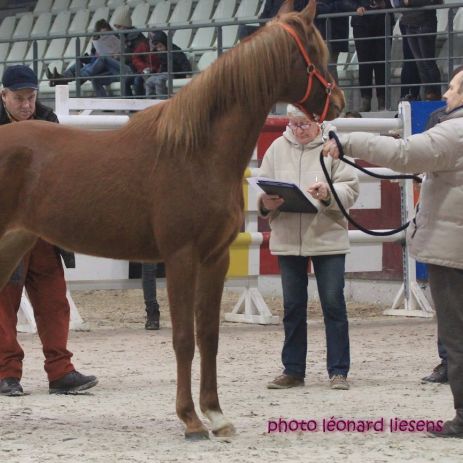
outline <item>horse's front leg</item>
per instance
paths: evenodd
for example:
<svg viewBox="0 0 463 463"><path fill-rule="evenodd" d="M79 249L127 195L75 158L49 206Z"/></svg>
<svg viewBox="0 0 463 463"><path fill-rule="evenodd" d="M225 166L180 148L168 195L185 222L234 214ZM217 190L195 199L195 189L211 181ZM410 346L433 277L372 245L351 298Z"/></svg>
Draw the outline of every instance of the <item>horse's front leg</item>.
<svg viewBox="0 0 463 463"><path fill-rule="evenodd" d="M196 274L198 266L198 257L192 246L186 246L165 260L168 293L173 332L173 342L177 363L177 389L176 410L179 417L186 425L185 435L187 439L196 440L209 438L208 430L196 414L191 392L191 370L195 347L194 336L194 301Z"/></svg>
<svg viewBox="0 0 463 463"><path fill-rule="evenodd" d="M197 341L200 352L201 362L200 405L203 414L210 420L213 433L219 437L227 437L235 434L235 429L233 425L223 414L219 402L217 390L217 367L216 360L218 348L220 313L220 307L225 277L229 263L229 254L228 250L213 262L201 265L198 272L198 279L196 288L195 307Z"/></svg>
<svg viewBox="0 0 463 463"><path fill-rule="evenodd" d="M38 237L32 233L24 230L17 230L6 233L0 240L0 291L5 286L21 259L34 245L37 241Z"/></svg>

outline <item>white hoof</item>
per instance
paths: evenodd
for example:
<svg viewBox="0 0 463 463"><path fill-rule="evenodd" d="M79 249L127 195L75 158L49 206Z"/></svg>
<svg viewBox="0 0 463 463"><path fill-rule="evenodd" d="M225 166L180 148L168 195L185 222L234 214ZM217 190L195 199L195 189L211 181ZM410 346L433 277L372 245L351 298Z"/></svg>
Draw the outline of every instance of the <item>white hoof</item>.
<svg viewBox="0 0 463 463"><path fill-rule="evenodd" d="M215 411L208 411L204 413L209 420L211 424L212 431L216 436L221 437L227 437L231 436L235 434L235 429L233 425L222 413Z"/></svg>

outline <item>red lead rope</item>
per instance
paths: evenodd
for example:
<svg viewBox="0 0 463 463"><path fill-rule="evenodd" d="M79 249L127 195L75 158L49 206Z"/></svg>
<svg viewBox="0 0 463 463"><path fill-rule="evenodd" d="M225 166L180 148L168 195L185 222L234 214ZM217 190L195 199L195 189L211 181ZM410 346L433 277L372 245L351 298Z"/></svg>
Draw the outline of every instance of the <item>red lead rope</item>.
<svg viewBox="0 0 463 463"><path fill-rule="evenodd" d="M324 87L326 94L326 98L323 111L318 122L322 123L325 119L328 111L330 98L332 91L335 87L335 83L329 83L325 78L318 70L312 62L299 37L292 27L282 23L276 23L288 32L293 37L307 65L308 82L306 91L302 99L298 101L295 105L304 112L307 113L306 109L301 106L309 98L312 88L314 75Z"/></svg>

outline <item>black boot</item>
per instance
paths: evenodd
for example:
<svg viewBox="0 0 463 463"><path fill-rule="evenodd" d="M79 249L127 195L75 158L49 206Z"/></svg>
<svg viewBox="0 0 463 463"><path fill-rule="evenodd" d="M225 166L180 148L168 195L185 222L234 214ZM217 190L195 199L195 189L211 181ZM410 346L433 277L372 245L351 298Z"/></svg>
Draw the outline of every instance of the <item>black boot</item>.
<svg viewBox="0 0 463 463"><path fill-rule="evenodd" d="M378 111L382 111L386 109L385 106L385 98L382 96L378 96L377 99Z"/></svg>
<svg viewBox="0 0 463 463"><path fill-rule="evenodd" d="M152 307L146 307L147 319L146 317L145 329L148 330L159 330L160 328L160 316L159 305L157 304Z"/></svg>
<svg viewBox="0 0 463 463"><path fill-rule="evenodd" d="M434 368L431 374L422 378L423 383L424 382L437 383L448 383L448 373L447 364L443 362L442 362Z"/></svg>
<svg viewBox="0 0 463 463"><path fill-rule="evenodd" d="M362 97L361 99L361 103L360 112L369 112L371 109L371 97Z"/></svg>
<svg viewBox="0 0 463 463"><path fill-rule="evenodd" d="M53 74L53 78L50 82L50 86L61 85L66 85L71 82L74 81L74 77L67 77L63 74L61 74L58 72L56 67L54 67Z"/></svg>
<svg viewBox="0 0 463 463"><path fill-rule="evenodd" d="M47 78L49 81L49 85L50 87L54 87L56 84L54 80L54 77L52 73L48 67L45 70Z"/></svg>
<svg viewBox="0 0 463 463"><path fill-rule="evenodd" d="M457 409L455 418L449 421L446 421L440 431L436 430L429 433L431 437L456 438L463 438L463 409Z"/></svg>

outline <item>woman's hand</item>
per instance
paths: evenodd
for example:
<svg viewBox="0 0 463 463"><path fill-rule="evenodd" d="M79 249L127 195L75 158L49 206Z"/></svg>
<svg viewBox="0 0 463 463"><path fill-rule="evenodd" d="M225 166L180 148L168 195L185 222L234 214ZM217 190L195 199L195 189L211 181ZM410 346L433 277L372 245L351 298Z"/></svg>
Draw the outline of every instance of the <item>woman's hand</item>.
<svg viewBox="0 0 463 463"><path fill-rule="evenodd" d="M277 195L262 194L261 199L263 205L266 210L271 211L276 209L284 203L284 199Z"/></svg>
<svg viewBox="0 0 463 463"><path fill-rule="evenodd" d="M324 182L316 182L310 186L307 191L313 198L322 201L328 201L330 198L330 192L328 184Z"/></svg>

